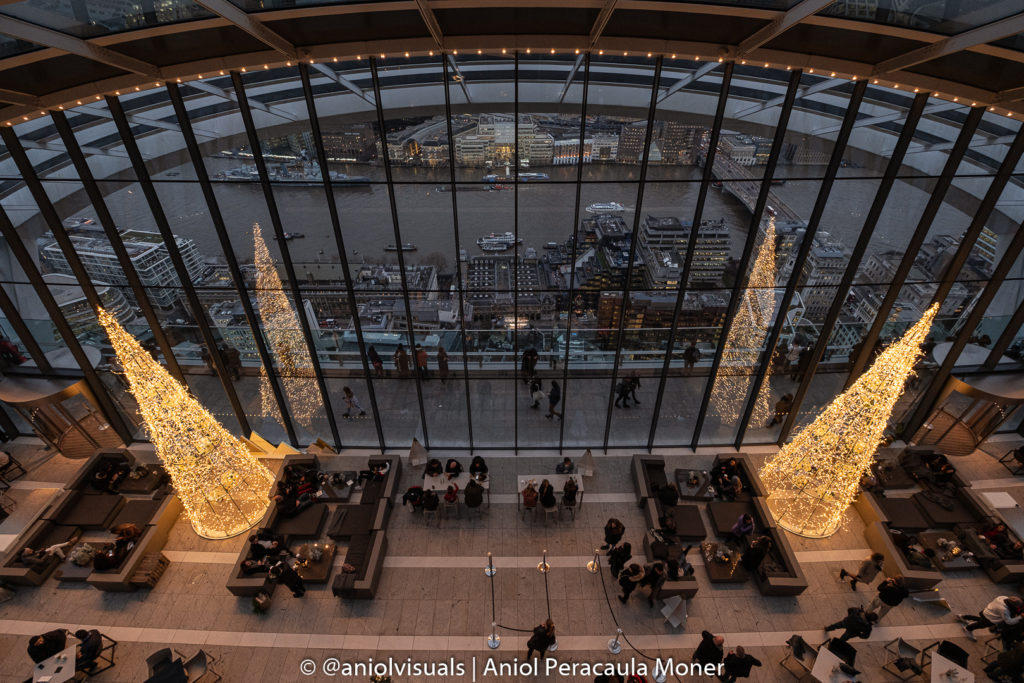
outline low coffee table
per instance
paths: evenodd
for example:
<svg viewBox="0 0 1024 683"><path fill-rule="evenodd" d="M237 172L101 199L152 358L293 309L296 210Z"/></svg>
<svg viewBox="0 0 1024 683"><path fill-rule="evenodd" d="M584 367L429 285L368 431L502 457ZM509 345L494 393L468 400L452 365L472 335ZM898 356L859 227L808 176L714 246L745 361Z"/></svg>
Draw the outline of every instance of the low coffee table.
<svg viewBox="0 0 1024 683"><path fill-rule="evenodd" d="M918 539L921 546L935 551L933 562L939 570L962 570L979 568L979 564L973 556L968 554L967 549L963 547L956 535L951 531L940 531L938 532L922 532L918 534ZM950 541L961 549L957 555L951 555L949 549L943 548L939 543L944 540Z"/></svg>
<svg viewBox="0 0 1024 683"><path fill-rule="evenodd" d="M714 542L705 542L701 544L701 551L710 582L715 583L742 583L747 581L749 574L746 569L739 564L741 553L733 549L729 548L729 561L721 562L716 559L716 555L721 545Z"/></svg>
<svg viewBox="0 0 1024 683"><path fill-rule="evenodd" d="M304 543L294 550L297 559L295 570L303 581L311 583L326 583L332 571L337 548L336 544L328 542ZM311 553L314 548L318 548L323 551L322 556L319 560L311 560Z"/></svg>
<svg viewBox="0 0 1024 683"><path fill-rule="evenodd" d="M708 473L703 471L691 470L685 470L679 467L676 471L675 477L680 496L680 499L694 501L709 501L714 499L715 495L713 487L711 487ZM690 471L693 471L698 481L697 486L690 486L688 483Z"/></svg>

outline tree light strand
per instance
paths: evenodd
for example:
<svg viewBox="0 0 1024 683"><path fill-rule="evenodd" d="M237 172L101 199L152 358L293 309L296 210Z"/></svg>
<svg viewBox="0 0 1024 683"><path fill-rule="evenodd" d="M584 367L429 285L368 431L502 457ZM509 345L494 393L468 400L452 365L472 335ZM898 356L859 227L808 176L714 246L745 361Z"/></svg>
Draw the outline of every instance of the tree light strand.
<svg viewBox="0 0 1024 683"><path fill-rule="evenodd" d="M254 263L256 270L256 301L264 331L277 364L277 369L292 414L298 422L312 432L312 420L323 403L312 364L294 306L285 293L283 285L258 223L253 223L254 245ZM260 387L263 415L281 420L276 400L270 385L267 368L261 366Z"/></svg>
<svg viewBox="0 0 1024 683"><path fill-rule="evenodd" d="M275 477L237 438L229 433L199 402L182 383L176 380L121 326L113 315L101 308L97 315L106 331L128 383L130 392L137 402L147 432L196 533L206 538L221 539L241 534L260 522L269 504L268 491Z"/></svg>
<svg viewBox="0 0 1024 683"><path fill-rule="evenodd" d="M775 306L776 250L775 218L771 216L766 229L724 346L720 368L714 382L711 398L711 408L720 418L723 425L732 425L737 422L752 382L754 373L759 366L763 347L771 325ZM769 392L761 391L756 399L751 419L755 423L765 423L771 415Z"/></svg>
<svg viewBox="0 0 1024 683"><path fill-rule="evenodd" d="M803 429L760 469L760 476L769 492L768 503L779 526L799 535L815 538L828 537L837 531L849 506L858 494L861 478L869 471L893 410L923 353L922 348L939 307L934 303L919 321L906 332L903 337L880 353L873 365L856 380L850 388L831 402L812 423Z"/></svg>

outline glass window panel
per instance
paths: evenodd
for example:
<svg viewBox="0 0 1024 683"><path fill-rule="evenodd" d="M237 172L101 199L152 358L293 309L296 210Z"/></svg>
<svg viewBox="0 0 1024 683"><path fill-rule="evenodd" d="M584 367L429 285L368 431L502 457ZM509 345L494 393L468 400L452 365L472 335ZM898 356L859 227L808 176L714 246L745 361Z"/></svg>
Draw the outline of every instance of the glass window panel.
<svg viewBox="0 0 1024 683"><path fill-rule="evenodd" d="M82 38L88 38L131 30L216 16L200 5L186 0L170 0L161 2L121 3L99 3L74 0L69 3L57 3L44 0L24 0L5 5L0 13L48 28Z"/></svg>

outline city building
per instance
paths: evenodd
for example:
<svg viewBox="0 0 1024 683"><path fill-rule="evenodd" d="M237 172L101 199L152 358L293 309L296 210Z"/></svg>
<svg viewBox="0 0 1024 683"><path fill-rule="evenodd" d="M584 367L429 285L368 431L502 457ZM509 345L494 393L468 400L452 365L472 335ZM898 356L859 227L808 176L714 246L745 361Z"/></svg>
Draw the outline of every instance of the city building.
<svg viewBox="0 0 1024 683"><path fill-rule="evenodd" d="M649 215L641 221L639 246L645 256L646 287L653 289L673 288L677 286L688 247L692 225L675 217L657 217ZM709 286L720 282L730 255L732 244L732 234L724 219L703 219L699 227L693 256L691 260L689 281L692 286Z"/></svg>
<svg viewBox="0 0 1024 683"><path fill-rule="evenodd" d="M158 233L131 229L119 233L130 260L152 304L158 308L169 309L179 303L181 285L162 236ZM75 231L69 238L74 246L76 254L90 277L110 285L124 288L125 296L134 301L134 294L128 287L128 280L113 248L103 232L97 229ZM73 271L64 253L50 232L39 241L39 256L41 267L49 272L73 276ZM175 240L183 262L192 282L196 282L203 273L202 258L194 240L176 236Z"/></svg>
<svg viewBox="0 0 1024 683"><path fill-rule="evenodd" d="M94 340L101 338L103 334L90 304L82 288L73 276L57 273L47 273L43 278L62 314L75 334ZM133 306L119 288L110 286L98 281L93 281L96 292L103 306L123 324L130 327L138 334L145 337L145 325L139 325ZM59 339L59 332L53 328L53 339Z"/></svg>

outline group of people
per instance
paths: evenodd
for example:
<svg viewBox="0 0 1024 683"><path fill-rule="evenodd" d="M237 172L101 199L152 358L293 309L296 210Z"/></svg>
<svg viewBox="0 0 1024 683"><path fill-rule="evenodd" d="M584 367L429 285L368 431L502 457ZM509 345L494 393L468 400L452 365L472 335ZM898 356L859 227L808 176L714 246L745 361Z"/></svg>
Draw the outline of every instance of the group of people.
<svg viewBox="0 0 1024 683"><path fill-rule="evenodd" d="M986 628L1001 638L1003 649L994 660L985 666L985 672L991 679L1016 683L1024 682L1024 600L1018 596L999 596L988 603L978 615L961 614L956 617L963 627L968 638L975 640L974 631Z"/></svg>
<svg viewBox="0 0 1024 683"><path fill-rule="evenodd" d="M630 399L639 406L640 402L636 395L636 391L640 386L640 379L638 373L634 370L629 376L620 380L616 385L616 392L615 407L630 408L629 403Z"/></svg>
<svg viewBox="0 0 1024 683"><path fill-rule="evenodd" d="M268 529L260 529L257 533L249 537L249 557L242 563L241 570L246 575L266 573L271 581L284 585L290 589L294 597L302 597L306 590L302 578L293 566L295 555L288 548L282 536Z"/></svg>
<svg viewBox="0 0 1024 683"><path fill-rule="evenodd" d="M648 603L652 608L665 581L675 581L686 575L692 575L694 568L684 559L691 546L687 546L678 557L665 560L657 560L643 565L629 562L632 558L632 548L630 542L624 542L625 526L618 518L609 518L604 528L604 544L600 549L607 552L609 567L613 579L617 580L622 592L618 598L625 605L634 591L639 588L649 588ZM660 533L668 533L663 528Z"/></svg>
<svg viewBox="0 0 1024 683"><path fill-rule="evenodd" d="M854 638L868 639L874 627L891 609L900 605L911 594L902 575L896 574L879 582L876 588L876 594L866 606L857 606L848 608L847 613L842 619L825 627L825 632L842 629L843 633L838 638L844 642ZM853 573L841 568L839 576L841 581L848 582L852 590L857 590L858 583L870 586L883 572L885 557L880 553L872 553L869 557L865 558Z"/></svg>
<svg viewBox="0 0 1024 683"><path fill-rule="evenodd" d="M30 638L27 651L33 662L39 664L65 650L68 646L68 636L72 635L69 629L59 628ZM101 633L95 629L79 629L72 634L78 640L78 644L74 666L76 671L93 672L98 666L97 660L103 648Z"/></svg>
<svg viewBox="0 0 1024 683"><path fill-rule="evenodd" d="M717 497L727 501L734 501L744 489L743 481L740 475L740 467L737 458L730 458L722 461L711 470L709 477L711 485L714 489Z"/></svg>
<svg viewBox="0 0 1024 683"><path fill-rule="evenodd" d="M478 455L472 458L469 468L470 477L464 488L460 489L457 482L453 481L464 472L463 464L451 457L443 466L440 460L432 458L426 463L425 475L436 477L444 476L449 483L442 495L445 503L454 504L459 501L459 491L462 491L463 502L467 508L476 509L482 505L485 489L479 482L484 481L488 473L488 468L484 459ZM413 512L420 511L435 511L439 508L441 499L434 490L424 489L420 486L412 486L403 495L403 505L410 505Z"/></svg>
<svg viewBox="0 0 1024 683"><path fill-rule="evenodd" d="M982 528L978 534L978 538L987 545L992 552L1002 559L1024 560L1024 544L1020 541L1012 538L1005 524L993 522Z"/></svg>
<svg viewBox="0 0 1024 683"><path fill-rule="evenodd" d="M392 356L393 364L400 378L407 378L411 376L411 367L415 366L416 373L420 380L427 381L431 378L428 352L421 344L416 343L413 350L412 358L402 343L398 345ZM442 383L445 384L449 375L448 352L440 342L435 350L435 359L438 369L438 375ZM383 378L385 373L383 360L372 344L367 350L367 359L378 378Z"/></svg>

